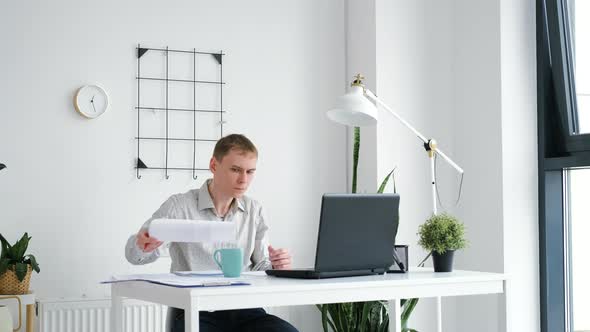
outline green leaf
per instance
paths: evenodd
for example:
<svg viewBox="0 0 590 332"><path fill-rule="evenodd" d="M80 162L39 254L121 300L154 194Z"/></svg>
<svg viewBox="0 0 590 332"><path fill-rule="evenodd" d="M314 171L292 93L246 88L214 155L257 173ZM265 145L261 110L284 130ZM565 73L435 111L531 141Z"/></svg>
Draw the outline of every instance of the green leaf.
<svg viewBox="0 0 590 332"><path fill-rule="evenodd" d="M383 321L382 326L381 324L382 332L390 331L389 330L389 316L386 316Z"/></svg>
<svg viewBox="0 0 590 332"><path fill-rule="evenodd" d="M359 327L359 331L362 332L366 331L365 328L368 327L364 324L369 323L369 324L366 324L370 326L370 321L368 319L369 313L373 305L369 302L364 302L362 306L362 310Z"/></svg>
<svg viewBox="0 0 590 332"><path fill-rule="evenodd" d="M15 245L8 248L7 257L12 260L15 261L17 261L17 254L18 248L15 243Z"/></svg>
<svg viewBox="0 0 590 332"><path fill-rule="evenodd" d="M396 167L394 167L388 174L384 179L381 184L379 188L378 189L377 193L383 193L388 182L390 178L393 174L396 169ZM394 191L395 193L395 189L394 187ZM395 184L395 181L394 182Z"/></svg>
<svg viewBox="0 0 590 332"><path fill-rule="evenodd" d="M334 330L335 332L339 332L344 331L342 327L342 318L340 312L339 304L327 304L328 306L328 312L334 324Z"/></svg>
<svg viewBox="0 0 590 332"><path fill-rule="evenodd" d="M21 262L23 261L23 257L25 253L28 246L29 238L27 234L28 233L25 233L22 238L15 243L11 248L9 248L7 255L10 259L16 262Z"/></svg>
<svg viewBox="0 0 590 332"><path fill-rule="evenodd" d="M328 319L328 323L329 323L331 329L336 332L337 330L335 324L332 319Z"/></svg>
<svg viewBox="0 0 590 332"><path fill-rule="evenodd" d="M394 167L384 179L378 189L377 193L383 193L388 182L391 176L394 182L394 194L396 191L395 184L395 180L394 173L396 169L396 167ZM394 223L395 227L394 234L394 241L398 231L399 225L399 216L398 218Z"/></svg>
<svg viewBox="0 0 590 332"><path fill-rule="evenodd" d="M31 268L38 273L40 272L40 269L38 264L34 255L33 255L30 254L25 256L25 263L29 264L33 267Z"/></svg>
<svg viewBox="0 0 590 332"><path fill-rule="evenodd" d="M321 304L315 306L321 311L322 315L322 325L324 328L324 332L329 332L326 325L326 321L327 322L332 330L332 331L336 331L336 326L335 328L333 321L332 323L332 319L328 313L329 308L330 304Z"/></svg>
<svg viewBox="0 0 590 332"><path fill-rule="evenodd" d="M327 305L325 304L323 305L316 305L321 312L321 318L323 330L325 332L329 332L328 328L328 324Z"/></svg>
<svg viewBox="0 0 590 332"><path fill-rule="evenodd" d="M350 316L351 316L352 310L352 304L348 303L342 303L338 305L338 307L340 312L341 322L341 326L343 331L349 331L350 329L350 323L352 320Z"/></svg>
<svg viewBox="0 0 590 332"><path fill-rule="evenodd" d="M348 320L347 325L348 329L353 329L351 330L356 331L361 328L360 317L361 317L364 303L362 302L352 302L350 308L350 313L348 316Z"/></svg>
<svg viewBox="0 0 590 332"><path fill-rule="evenodd" d="M0 275L2 275L7 271L9 264L9 259L7 258L1 258L0 261Z"/></svg>
<svg viewBox="0 0 590 332"><path fill-rule="evenodd" d="M430 216L426 222L419 226L418 234L420 238L419 243L422 247L428 251L435 251L440 254L444 253L448 250L456 250L461 249L467 246L467 241L465 238L465 233L464 224L462 223L455 217L445 213Z"/></svg>
<svg viewBox="0 0 590 332"><path fill-rule="evenodd" d="M360 144L360 128L355 126L354 131L354 135L353 156L353 166L352 187L352 193L356 193L357 191L357 175L359 158Z"/></svg>
<svg viewBox="0 0 590 332"><path fill-rule="evenodd" d="M406 321L407 322L410 316L417 304L419 300L418 298L411 298L413 299L409 299L406 306L404 306L401 315L401 320L402 322Z"/></svg>
<svg viewBox="0 0 590 332"><path fill-rule="evenodd" d="M353 315L353 307L352 303L343 303L342 306L345 320L344 325L347 331L353 331L354 325L353 327L354 322Z"/></svg>
<svg viewBox="0 0 590 332"><path fill-rule="evenodd" d="M28 268L28 264L22 263L16 263L15 266L15 272L18 279L18 280L22 282L24 279L27 273Z"/></svg>
<svg viewBox="0 0 590 332"><path fill-rule="evenodd" d="M342 318L341 316L339 304L330 304L329 311L329 313L333 320L335 327L336 325L337 331L343 331L342 322Z"/></svg>
<svg viewBox="0 0 590 332"><path fill-rule="evenodd" d="M383 315L384 311L383 312L384 307L382 302L378 301L371 302L366 302L369 307L369 311L368 316L365 320L365 323L369 326L368 331L374 332L378 331L380 324L381 319Z"/></svg>
<svg viewBox="0 0 590 332"><path fill-rule="evenodd" d="M0 234L0 240L2 247L0 258L2 258L6 257L10 246L9 242Z"/></svg>
<svg viewBox="0 0 590 332"><path fill-rule="evenodd" d="M22 237L14 246L18 248L16 252L16 259L18 260L22 260L26 252L30 238L26 232Z"/></svg>
<svg viewBox="0 0 590 332"><path fill-rule="evenodd" d="M349 310L351 305L350 305L346 303L343 303L338 305L341 320L340 322L342 330L343 331L349 331L350 327L349 326L350 321L349 315L351 311L352 310Z"/></svg>

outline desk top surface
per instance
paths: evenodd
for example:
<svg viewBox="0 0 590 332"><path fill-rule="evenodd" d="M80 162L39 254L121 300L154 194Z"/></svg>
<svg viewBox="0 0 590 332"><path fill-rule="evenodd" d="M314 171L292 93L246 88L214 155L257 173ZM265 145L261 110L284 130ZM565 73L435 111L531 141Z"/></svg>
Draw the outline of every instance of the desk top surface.
<svg viewBox="0 0 590 332"><path fill-rule="evenodd" d="M454 296L504 293L507 278L506 274L456 270L449 273L436 273L429 269L416 269L404 274L393 274L353 277L308 280L271 277L264 275L243 275L240 279L250 283L250 285L234 286L179 288L140 281L119 282L111 284L115 300L124 297L159 303L178 308L189 309L197 307L201 310L223 310L286 305L305 305L310 304L386 300L419 297Z"/></svg>
<svg viewBox="0 0 590 332"><path fill-rule="evenodd" d="M256 293L262 291L267 292L275 290L280 291L290 290L297 291L326 290L374 287L400 287L407 286L457 284L457 283L498 282L507 280L507 274L458 270L447 273L436 273L427 268L417 268L407 273L400 273L354 277L318 279L302 279L280 278L263 275L244 275L238 279L250 283L250 285L236 286L178 288L138 281L125 282L113 284L123 288L152 290L161 288L174 293L197 293L202 295L228 293Z"/></svg>

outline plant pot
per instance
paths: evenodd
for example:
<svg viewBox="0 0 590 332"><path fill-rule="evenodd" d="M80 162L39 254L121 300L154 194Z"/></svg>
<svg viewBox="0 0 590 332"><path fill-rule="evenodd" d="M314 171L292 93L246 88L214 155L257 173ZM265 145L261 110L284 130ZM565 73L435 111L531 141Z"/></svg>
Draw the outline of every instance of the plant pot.
<svg viewBox="0 0 590 332"><path fill-rule="evenodd" d="M10 267L4 274L0 275L0 294L15 295L27 294L29 292L29 288L32 271L31 265L28 265L27 273L23 281L19 281L14 271L14 267Z"/></svg>
<svg viewBox="0 0 590 332"><path fill-rule="evenodd" d="M432 256L434 268L435 273L436 272L452 272L453 266L453 258L454 250L447 250L444 254L439 254L435 251L432 252Z"/></svg>

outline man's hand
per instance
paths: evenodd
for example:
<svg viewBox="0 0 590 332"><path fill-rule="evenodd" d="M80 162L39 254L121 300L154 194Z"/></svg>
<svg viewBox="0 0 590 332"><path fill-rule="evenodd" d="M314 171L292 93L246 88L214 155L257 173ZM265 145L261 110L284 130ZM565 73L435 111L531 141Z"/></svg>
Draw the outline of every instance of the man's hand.
<svg viewBox="0 0 590 332"><path fill-rule="evenodd" d="M163 242L158 240L157 238L151 237L149 235L147 231L145 230L141 230L137 235L137 239L136 243L139 248L144 252L151 252L153 251L163 244Z"/></svg>
<svg viewBox="0 0 590 332"><path fill-rule="evenodd" d="M270 259L273 269L283 270L287 269L291 269L291 256L287 249L274 249L270 244L268 247Z"/></svg>

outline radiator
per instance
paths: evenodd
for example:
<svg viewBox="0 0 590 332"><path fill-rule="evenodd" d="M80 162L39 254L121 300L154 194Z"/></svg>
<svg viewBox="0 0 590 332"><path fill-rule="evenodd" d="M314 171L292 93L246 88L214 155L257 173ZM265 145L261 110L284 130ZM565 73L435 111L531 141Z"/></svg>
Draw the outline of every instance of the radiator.
<svg viewBox="0 0 590 332"><path fill-rule="evenodd" d="M110 325L110 313L111 301L107 298L99 299L41 299L37 301L37 326L36 331L41 332L111 332ZM165 332L165 325L167 306L134 300L125 300L123 305L124 311L123 316L124 332Z"/></svg>

